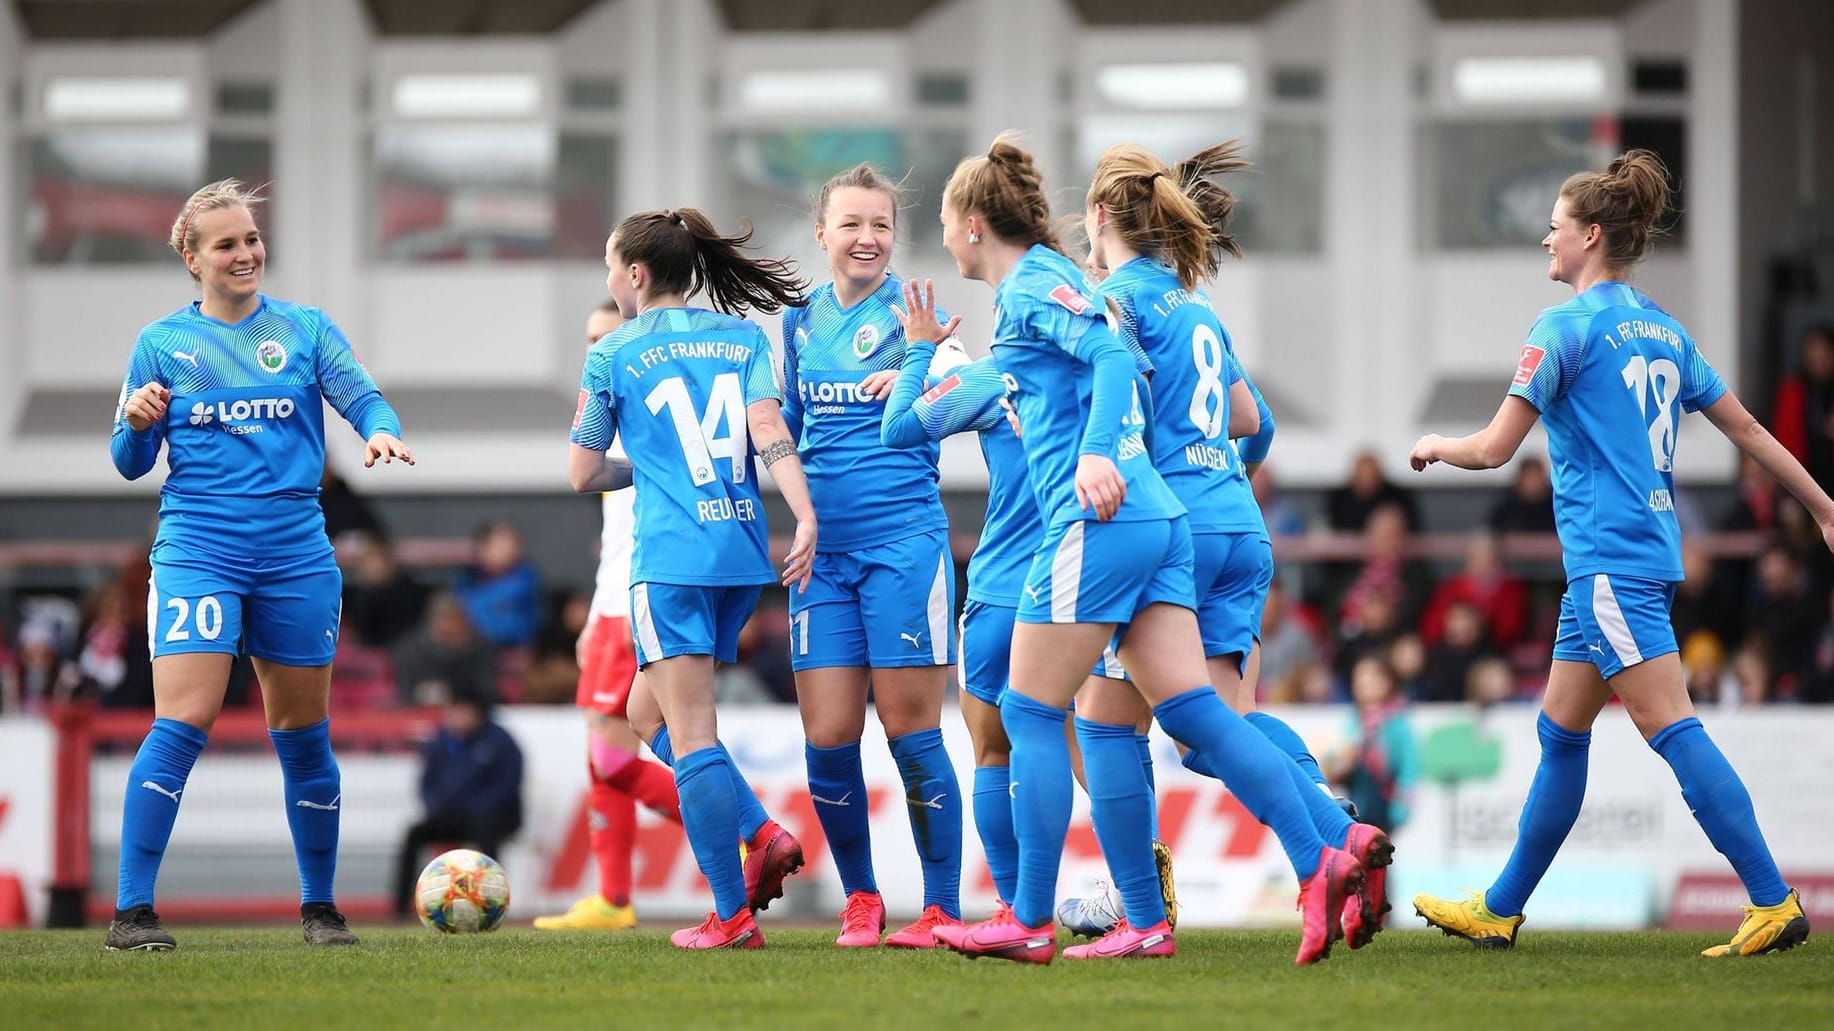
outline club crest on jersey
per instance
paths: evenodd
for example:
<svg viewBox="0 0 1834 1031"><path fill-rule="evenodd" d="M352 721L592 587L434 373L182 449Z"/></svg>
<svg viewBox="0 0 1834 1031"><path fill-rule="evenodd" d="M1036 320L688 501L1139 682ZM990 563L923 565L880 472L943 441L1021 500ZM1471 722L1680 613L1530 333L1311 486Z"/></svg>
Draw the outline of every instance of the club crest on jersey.
<svg viewBox="0 0 1834 1031"><path fill-rule="evenodd" d="M860 327L853 336L852 348L856 358L863 360L871 355L875 350L880 339L878 328L874 325L868 324Z"/></svg>
<svg viewBox="0 0 1834 1031"><path fill-rule="evenodd" d="M1530 383L1545 355L1545 349L1531 345L1524 345L1519 359L1519 363L1512 381L1514 385L1526 385Z"/></svg>
<svg viewBox="0 0 1834 1031"><path fill-rule="evenodd" d="M1080 315L1090 308L1090 302L1078 291L1068 283L1056 287L1048 294L1052 299L1067 309L1073 314Z"/></svg>
<svg viewBox="0 0 1834 1031"><path fill-rule="evenodd" d="M287 350L279 341L269 339L258 344L255 350L256 359L261 368L270 374L280 372L285 368L288 358Z"/></svg>

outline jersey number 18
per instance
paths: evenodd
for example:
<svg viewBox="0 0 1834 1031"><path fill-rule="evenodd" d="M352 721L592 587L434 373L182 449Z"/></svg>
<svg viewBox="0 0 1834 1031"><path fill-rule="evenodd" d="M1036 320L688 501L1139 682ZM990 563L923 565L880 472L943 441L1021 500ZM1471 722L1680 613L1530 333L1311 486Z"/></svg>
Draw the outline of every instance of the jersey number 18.
<svg viewBox="0 0 1834 1031"><path fill-rule="evenodd" d="M1651 361L1640 355L1633 355L1622 371L1622 377L1627 387L1635 394L1640 413L1648 423L1648 437L1654 469L1660 472L1670 472L1676 447L1675 410L1681 383L1679 367L1671 360L1662 357Z"/></svg>

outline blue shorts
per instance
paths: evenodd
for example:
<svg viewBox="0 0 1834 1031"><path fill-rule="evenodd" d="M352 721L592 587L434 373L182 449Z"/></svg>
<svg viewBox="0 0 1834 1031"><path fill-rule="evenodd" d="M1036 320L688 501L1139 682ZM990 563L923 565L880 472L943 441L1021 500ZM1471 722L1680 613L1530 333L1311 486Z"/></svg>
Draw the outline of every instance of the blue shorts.
<svg viewBox="0 0 1834 1031"><path fill-rule="evenodd" d="M790 588L791 654L793 670L832 667L901 668L946 665L955 662L955 644L949 621L955 607L955 577L947 530L937 530L849 552L817 553L807 589Z"/></svg>
<svg viewBox="0 0 1834 1031"><path fill-rule="evenodd" d="M1678 650L1670 615L1676 584L1634 577L1597 574L1572 580L1563 595L1553 656L1556 660L1591 662L1607 680L1628 667Z"/></svg>
<svg viewBox="0 0 1834 1031"><path fill-rule="evenodd" d="M1193 533L1194 572L1198 602L1197 613L1206 659L1238 653L1243 663L1260 637L1262 614L1275 569L1269 538L1257 533Z"/></svg>
<svg viewBox="0 0 1834 1031"><path fill-rule="evenodd" d="M986 705L998 706L1009 680L1012 634L1017 608L969 600L964 609L960 624L960 664L958 671L961 689Z"/></svg>
<svg viewBox="0 0 1834 1031"><path fill-rule="evenodd" d="M342 577L333 553L275 558L251 557L234 565L170 539L157 541L150 554L152 570L148 594L149 647L153 657L199 653L246 654L285 666L312 667L330 665L336 650L341 606Z"/></svg>
<svg viewBox="0 0 1834 1031"><path fill-rule="evenodd" d="M1195 610L1194 557L1187 519L1182 515L1175 519L1129 522L1070 521L1049 527L1026 579L1016 620L1027 623L1129 623L1138 612L1155 603L1169 603Z"/></svg>
<svg viewBox="0 0 1834 1031"><path fill-rule="evenodd" d="M739 634L755 609L763 586L682 585L658 583L637 583L630 587L631 631L640 668L662 659L685 655L710 655L723 664L736 662Z"/></svg>

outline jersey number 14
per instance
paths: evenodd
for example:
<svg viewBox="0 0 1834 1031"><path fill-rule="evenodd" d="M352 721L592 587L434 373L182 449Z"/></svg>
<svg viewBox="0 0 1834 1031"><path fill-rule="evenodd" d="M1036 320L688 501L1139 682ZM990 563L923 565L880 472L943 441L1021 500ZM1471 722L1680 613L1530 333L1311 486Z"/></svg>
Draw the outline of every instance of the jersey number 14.
<svg viewBox="0 0 1834 1031"><path fill-rule="evenodd" d="M744 483L749 442L740 376L728 371L714 377L706 411L699 413L682 377L671 377L660 382L644 399L651 414L658 414L666 410L679 441L692 483L696 486L706 486L718 478L712 465L717 458L731 463L731 483Z"/></svg>

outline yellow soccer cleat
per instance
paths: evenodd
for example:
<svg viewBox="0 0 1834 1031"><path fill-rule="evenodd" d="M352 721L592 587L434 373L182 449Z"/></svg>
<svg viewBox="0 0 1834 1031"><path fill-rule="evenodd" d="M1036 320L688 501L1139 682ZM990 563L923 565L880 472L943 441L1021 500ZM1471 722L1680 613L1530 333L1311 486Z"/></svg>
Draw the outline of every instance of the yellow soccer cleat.
<svg viewBox="0 0 1834 1031"><path fill-rule="evenodd" d="M1454 902L1423 894L1415 896L1414 903L1415 912L1430 925L1443 931L1446 935L1460 937L1481 948L1494 949L1507 949L1512 947L1525 916L1499 917L1489 911L1481 893L1467 891L1469 897L1461 902Z"/></svg>
<svg viewBox="0 0 1834 1031"><path fill-rule="evenodd" d="M1809 925L1800 903L1798 891L1792 888L1784 901L1768 907L1749 905L1743 907L1744 919L1730 942L1706 949L1701 954L1706 957L1753 956L1783 951L1805 942L1809 936Z"/></svg>
<svg viewBox="0 0 1834 1031"><path fill-rule="evenodd" d="M1178 920L1178 903L1173 871L1171 849L1163 842L1155 839L1152 845L1160 890L1167 923L1170 928L1175 931Z"/></svg>
<svg viewBox="0 0 1834 1031"><path fill-rule="evenodd" d="M637 927L637 919L633 905L612 905L600 895L596 894L579 899L565 914L537 917L533 922L534 928L544 930L580 930L613 931L628 930Z"/></svg>

